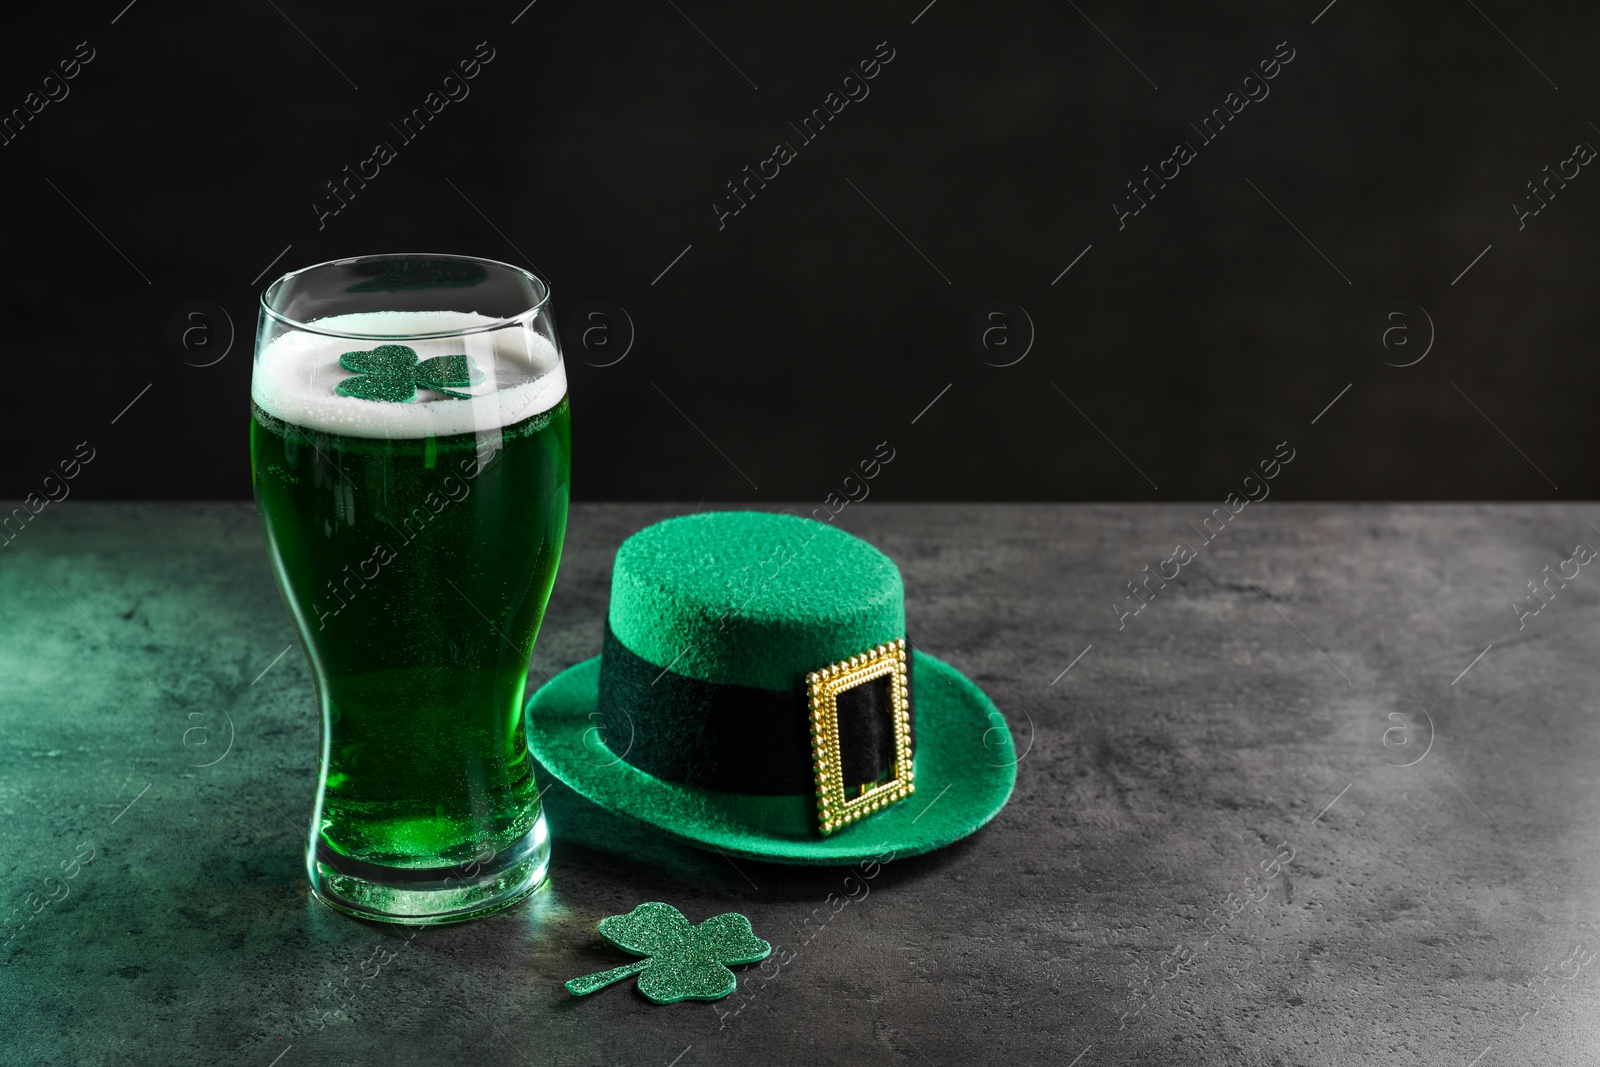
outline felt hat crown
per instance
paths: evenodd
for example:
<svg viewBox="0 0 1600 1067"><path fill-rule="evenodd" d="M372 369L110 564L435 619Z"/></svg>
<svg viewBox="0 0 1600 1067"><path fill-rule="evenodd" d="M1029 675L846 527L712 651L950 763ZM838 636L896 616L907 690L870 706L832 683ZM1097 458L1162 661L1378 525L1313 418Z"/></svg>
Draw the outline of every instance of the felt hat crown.
<svg viewBox="0 0 1600 1067"><path fill-rule="evenodd" d="M949 666L907 645L903 578L892 560L860 538L813 520L756 512L701 513L658 523L627 538L616 555L602 654L557 676L530 698L529 745L547 769L587 799L692 844L784 863L848 863L892 850L901 856L931 850L975 831L1003 806L1014 784L1016 758L1004 720L980 689Z"/></svg>

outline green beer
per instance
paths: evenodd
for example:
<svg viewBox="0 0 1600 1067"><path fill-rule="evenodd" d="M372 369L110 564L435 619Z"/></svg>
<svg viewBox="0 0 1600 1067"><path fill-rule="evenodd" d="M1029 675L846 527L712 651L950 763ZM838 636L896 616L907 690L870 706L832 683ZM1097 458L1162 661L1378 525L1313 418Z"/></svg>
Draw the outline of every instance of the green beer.
<svg viewBox="0 0 1600 1067"><path fill-rule="evenodd" d="M399 311L343 314L262 333L252 390L251 470L273 569L315 675L323 714L322 774L307 860L313 889L326 903L367 918L422 923L468 918L509 904L543 881L549 844L523 728L528 662L559 563L569 501L570 435L564 372L551 330L470 313ZM440 359L460 380L445 380L435 371Z"/></svg>
<svg viewBox="0 0 1600 1067"><path fill-rule="evenodd" d="M318 433L281 421L252 405L252 472L275 570L315 646L330 720L321 843L339 855L396 867L466 864L486 848L498 850L531 830L539 808L522 727L527 661L556 572L566 521L570 445L567 402L503 430L503 443L480 469L476 438L469 434L390 441Z"/></svg>

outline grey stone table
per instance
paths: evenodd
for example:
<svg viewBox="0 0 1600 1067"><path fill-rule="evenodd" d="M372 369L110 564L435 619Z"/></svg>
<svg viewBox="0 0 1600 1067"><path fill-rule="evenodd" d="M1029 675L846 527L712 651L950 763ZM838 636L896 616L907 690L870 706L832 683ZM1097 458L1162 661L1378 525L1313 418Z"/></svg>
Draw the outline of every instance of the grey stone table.
<svg viewBox="0 0 1600 1067"><path fill-rule="evenodd" d="M1600 838L1600 574L1572 558L1579 542L1600 544L1596 506L1249 506L1207 544L1195 529L1208 506L849 506L838 522L882 546L904 569L913 635L985 686L1010 721L1022 753L1014 800L986 830L944 852L885 865L863 899L841 905L848 870L768 867L667 844L552 789L553 884L530 903L485 921L415 933L345 919L308 900L301 858L319 743L312 684L270 577L252 508L244 505L91 505L52 506L0 552L0 821L10 942L0 954L0 1064L636 1064L785 1063L1578 1064L1600 1059L1596 845ZM795 960L737 1000L656 1007L623 986L576 1001L560 983L616 962L594 933L596 919L652 898L675 902L694 918L738 908ZM548 674L598 651L611 554L628 532L685 507L578 506L535 665ZM1135 577L1178 570L1146 603L1125 598ZM1196 558L1168 564L1181 541Z"/></svg>

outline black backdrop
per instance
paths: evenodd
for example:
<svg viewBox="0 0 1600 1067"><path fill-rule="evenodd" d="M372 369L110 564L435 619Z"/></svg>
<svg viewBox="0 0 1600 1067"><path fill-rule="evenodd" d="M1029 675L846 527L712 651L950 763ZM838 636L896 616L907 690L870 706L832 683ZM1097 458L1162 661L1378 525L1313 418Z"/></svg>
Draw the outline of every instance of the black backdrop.
<svg viewBox="0 0 1600 1067"><path fill-rule="evenodd" d="M1600 180L1573 146L1599 140L1593 5L1456 0L1416 3L975 3L953 0L772 6L684 0L618 6L547 0L455 5L254 0L232 5L114 0L7 9L0 108L16 109L3 148L7 392L1 495L22 496L86 440L96 456L72 484L81 498L245 498L249 491L245 422L257 292L279 272L330 258L377 251L446 250L533 265L554 283L555 300L569 343L577 496L590 499L820 500L885 442L895 457L872 484L874 499L1220 499L1285 440L1296 458L1273 484L1275 499L1595 497L1594 285ZM333 215L325 183L362 166L382 140L395 155ZM782 141L795 153L737 215L726 183L762 166ZM408 143L395 128L434 91L439 109ZM838 111L809 143L796 126L831 103ZM869 81L844 81L860 62L893 51ZM443 81L475 53L489 57L470 81ZM1126 185L1149 169L1172 178L1141 188L1142 211ZM1525 184L1557 170L1540 211Z"/></svg>

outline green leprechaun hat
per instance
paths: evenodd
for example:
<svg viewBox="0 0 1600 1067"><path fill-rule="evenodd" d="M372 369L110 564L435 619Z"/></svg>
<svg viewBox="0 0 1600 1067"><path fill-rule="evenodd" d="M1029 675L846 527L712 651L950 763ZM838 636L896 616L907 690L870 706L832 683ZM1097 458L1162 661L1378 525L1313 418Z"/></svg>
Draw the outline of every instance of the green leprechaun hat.
<svg viewBox="0 0 1600 1067"><path fill-rule="evenodd" d="M815 520L757 512L701 513L657 523L627 538L616 555L602 655L572 667L538 689L529 702L529 746L548 771L586 799L686 843L751 858L798 864L848 864L892 852L903 857L939 848L977 831L1004 806L1014 786L1017 756L1004 719L983 692L957 670L907 644L903 579L893 561L867 542Z"/></svg>

